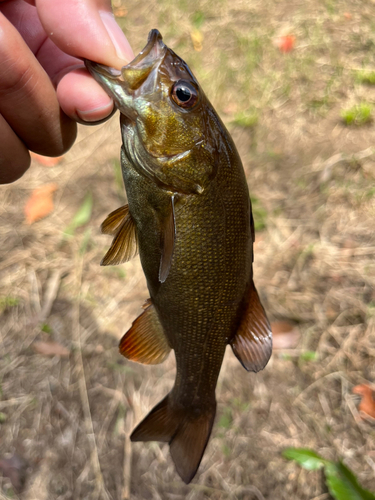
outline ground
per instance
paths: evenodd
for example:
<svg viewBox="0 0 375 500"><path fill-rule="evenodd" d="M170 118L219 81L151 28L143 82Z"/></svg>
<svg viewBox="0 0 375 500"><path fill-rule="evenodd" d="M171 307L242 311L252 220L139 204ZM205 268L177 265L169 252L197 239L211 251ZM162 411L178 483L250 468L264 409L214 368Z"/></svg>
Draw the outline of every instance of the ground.
<svg viewBox="0 0 375 500"><path fill-rule="evenodd" d="M328 459L343 459L365 487L375 492L375 430L373 422L360 419L357 408L359 399L351 390L357 384L374 382L375 334L375 149L375 128L371 118L374 96L375 1L328 0L315 2L268 0L169 1L113 1L119 22L137 53L145 44L149 29L159 28L166 43L187 61L233 136L242 157L253 203L256 226L255 281L270 319L277 325L286 320L299 333L298 345L279 345L266 369L258 374L247 374L228 349L217 388L218 410L212 436L196 478L186 487L176 475L166 443L129 443L130 430L171 388L174 378L173 354L164 364L150 368L129 362L118 353L118 341L139 313L148 293L138 258L119 267L99 267L100 261L110 244L110 238L100 234L99 226L107 214L126 201L118 169L120 139L118 115L102 126L80 129L78 141L57 166L47 168L35 162L21 180L0 190L0 462L13 456L13 485L7 477L0 479L0 498L45 499L262 499L323 500L329 498L321 472L307 472L282 457L282 451L289 446L312 448ZM25 223L24 206L33 189L49 182L57 183L54 212L32 225ZM92 217L69 234L65 233L89 192L93 198ZM36 342L52 342L68 350L46 357ZM287 34L292 51L279 50Z"/></svg>

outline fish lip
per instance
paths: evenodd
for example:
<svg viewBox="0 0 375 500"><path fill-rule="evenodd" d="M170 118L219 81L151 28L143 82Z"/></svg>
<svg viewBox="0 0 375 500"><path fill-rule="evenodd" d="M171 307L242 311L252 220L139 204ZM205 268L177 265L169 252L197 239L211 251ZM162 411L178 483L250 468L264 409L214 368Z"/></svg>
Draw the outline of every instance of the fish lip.
<svg viewBox="0 0 375 500"><path fill-rule="evenodd" d="M90 74L94 76L95 72L101 75L106 78L113 80L117 80L122 77L121 70L118 70L112 67L106 66L87 59L85 59L84 62L86 67Z"/></svg>
<svg viewBox="0 0 375 500"><path fill-rule="evenodd" d="M127 65L123 67L123 70L127 68L141 67L149 65L156 61L160 59L164 56L166 47L162 40L162 36L157 29L153 29L149 32L146 45L134 59Z"/></svg>

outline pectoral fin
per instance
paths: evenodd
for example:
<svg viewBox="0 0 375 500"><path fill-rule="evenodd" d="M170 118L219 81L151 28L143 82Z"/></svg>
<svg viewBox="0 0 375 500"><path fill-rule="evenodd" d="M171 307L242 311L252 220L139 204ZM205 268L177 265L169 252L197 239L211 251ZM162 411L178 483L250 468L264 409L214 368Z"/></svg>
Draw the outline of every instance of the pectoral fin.
<svg viewBox="0 0 375 500"><path fill-rule="evenodd" d="M136 319L133 323L131 328L125 333L120 342L119 349L121 354L130 360L145 364L158 364L163 362L168 355L171 349L166 338L155 309L150 299L146 304L146 308Z"/></svg>
<svg viewBox="0 0 375 500"><path fill-rule="evenodd" d="M165 222L162 235L162 251L160 264L159 271L159 282L164 283L167 278L171 266L174 248L176 231L175 228L175 219L174 198L173 194L171 198L171 203L170 212Z"/></svg>
<svg viewBox="0 0 375 500"><path fill-rule="evenodd" d="M113 235L114 237L112 244L101 262L101 266L120 264L126 262L132 258L137 254L137 242L136 227L133 219L129 211L128 204L114 211L105 219L101 226L101 233Z"/></svg>
<svg viewBox="0 0 375 500"><path fill-rule="evenodd" d="M241 323L234 337L230 342L234 353L246 370L257 372L263 369L266 365L272 353L272 331L265 312L253 283L252 282L248 294L248 300Z"/></svg>

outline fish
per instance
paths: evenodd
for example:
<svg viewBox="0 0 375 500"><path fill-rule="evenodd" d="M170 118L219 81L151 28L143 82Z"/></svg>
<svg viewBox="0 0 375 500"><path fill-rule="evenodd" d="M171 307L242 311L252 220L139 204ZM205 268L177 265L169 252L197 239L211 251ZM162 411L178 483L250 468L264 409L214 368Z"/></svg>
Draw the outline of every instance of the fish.
<svg viewBox="0 0 375 500"><path fill-rule="evenodd" d="M241 160L231 137L188 66L176 53L165 45L158 30L154 29L149 33L146 46L131 62L119 70L86 60L86 68L112 98L119 111L122 139L121 164L128 204L112 212L101 225L102 233L113 236L112 244L102 261L102 265L115 265L125 262L139 253L150 296L142 311L120 341L119 352L129 360L145 364L161 364L173 349L176 360L176 376L173 388L136 427L131 435L131 441L153 441L168 442L171 456L178 474L187 485L192 480L198 470L212 430L216 411L215 389L227 344L231 346L234 354L247 371L258 372L265 367L272 353L272 334L269 322L253 282L253 259L254 225L248 187Z"/></svg>

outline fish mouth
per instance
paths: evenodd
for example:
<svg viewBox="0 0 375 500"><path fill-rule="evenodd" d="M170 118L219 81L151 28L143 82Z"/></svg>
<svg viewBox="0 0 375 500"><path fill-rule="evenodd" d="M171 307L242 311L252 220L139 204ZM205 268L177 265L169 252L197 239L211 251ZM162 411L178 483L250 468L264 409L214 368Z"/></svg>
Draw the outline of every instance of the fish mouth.
<svg viewBox="0 0 375 500"><path fill-rule="evenodd" d="M119 111L132 121L136 121L137 113L134 106L134 99L140 95L146 94L151 95L157 92L157 70L164 58L167 51L167 46L163 43L161 34L156 28L149 32L147 43L143 50L127 65L120 70L110 67L88 60L84 60L85 65L89 72L94 78L114 101ZM151 74L154 73L153 78Z"/></svg>
<svg viewBox="0 0 375 500"><path fill-rule="evenodd" d="M147 67L155 64L155 62L163 58L165 54L166 47L162 40L162 36L157 29L153 29L149 32L146 46L142 50L128 65L123 68L123 70L127 68L138 68Z"/></svg>

